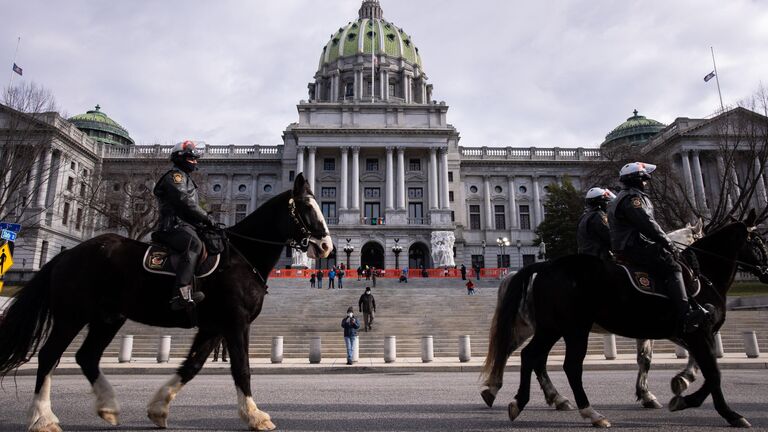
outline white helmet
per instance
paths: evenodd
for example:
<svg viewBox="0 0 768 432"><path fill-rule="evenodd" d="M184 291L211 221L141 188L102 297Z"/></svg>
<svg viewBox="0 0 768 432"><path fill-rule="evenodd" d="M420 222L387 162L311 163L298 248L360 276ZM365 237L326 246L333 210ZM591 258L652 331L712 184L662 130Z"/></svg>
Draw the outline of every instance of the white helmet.
<svg viewBox="0 0 768 432"><path fill-rule="evenodd" d="M634 162L626 164L622 167L619 174L621 181L628 180L635 178L646 179L650 179L650 174L656 169L656 165L640 162Z"/></svg>
<svg viewBox="0 0 768 432"><path fill-rule="evenodd" d="M609 190L598 187L592 187L587 193L585 199L586 204L592 206L598 206L602 204L607 203L613 200L617 196Z"/></svg>

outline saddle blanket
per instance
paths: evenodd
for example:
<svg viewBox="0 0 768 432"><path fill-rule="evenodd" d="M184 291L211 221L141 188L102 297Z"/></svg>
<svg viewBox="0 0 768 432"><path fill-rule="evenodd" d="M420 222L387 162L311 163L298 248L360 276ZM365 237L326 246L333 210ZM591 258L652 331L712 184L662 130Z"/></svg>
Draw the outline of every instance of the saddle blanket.
<svg viewBox="0 0 768 432"><path fill-rule="evenodd" d="M617 263L618 266L623 269L634 288L644 294L652 295L664 298L669 298L664 289L664 281L652 276L641 268L632 264L622 263ZM688 268L684 268L683 274L687 293L689 297L695 297L700 292L701 283L698 278L694 278L691 272Z"/></svg>
<svg viewBox="0 0 768 432"><path fill-rule="evenodd" d="M172 263L170 251L165 247L154 244L150 244L145 253L142 262L144 269L151 273L175 276L174 262ZM220 254L208 255L206 259L195 268L195 277L200 278L208 276L214 272L218 266L220 261Z"/></svg>

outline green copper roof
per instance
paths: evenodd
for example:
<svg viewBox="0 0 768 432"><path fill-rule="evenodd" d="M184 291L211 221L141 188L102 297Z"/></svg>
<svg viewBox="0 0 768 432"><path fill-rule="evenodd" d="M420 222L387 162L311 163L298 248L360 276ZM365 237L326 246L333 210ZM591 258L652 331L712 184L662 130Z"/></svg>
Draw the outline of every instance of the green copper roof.
<svg viewBox="0 0 768 432"><path fill-rule="evenodd" d="M69 118L70 122L96 140L107 144L128 145L133 145L134 141L130 137L128 131L119 124L107 116L104 112L100 111L100 106L96 105L95 109L87 111L85 114L80 114Z"/></svg>
<svg viewBox="0 0 768 432"><path fill-rule="evenodd" d="M648 119L644 116L638 115L638 110L633 111L633 116L629 118L623 123L611 131L606 137L606 142L628 137L633 141L633 138L646 139L664 129L667 126L653 119Z"/></svg>
<svg viewBox="0 0 768 432"><path fill-rule="evenodd" d="M340 28L332 34L322 53L319 64L320 67L339 59L359 55L383 54L396 59L403 59L410 64L422 67L421 58L417 48L409 35L392 23L382 19L361 18Z"/></svg>

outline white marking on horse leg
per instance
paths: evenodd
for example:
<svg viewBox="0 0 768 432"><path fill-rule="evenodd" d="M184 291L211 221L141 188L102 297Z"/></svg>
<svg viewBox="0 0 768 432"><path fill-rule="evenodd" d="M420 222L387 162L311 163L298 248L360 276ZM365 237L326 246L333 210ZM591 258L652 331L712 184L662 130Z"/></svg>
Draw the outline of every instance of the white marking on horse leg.
<svg viewBox="0 0 768 432"><path fill-rule="evenodd" d="M273 430L277 427L271 421L271 417L265 412L259 410L255 402L251 396L245 396L239 388L237 390L239 413L242 420L248 425L251 430L262 431L268 431Z"/></svg>
<svg viewBox="0 0 768 432"><path fill-rule="evenodd" d="M91 389L96 397L96 413L103 419L110 424L114 426L118 425L118 418L120 411L119 405L115 397L114 391L111 385L103 374L99 374L98 378L94 382Z"/></svg>
<svg viewBox="0 0 768 432"><path fill-rule="evenodd" d="M51 374L48 374L44 379L39 392L35 394L29 412L29 431L36 432L62 431L58 425L60 421L52 411L50 398L51 382Z"/></svg>
<svg viewBox="0 0 768 432"><path fill-rule="evenodd" d="M590 406L579 410L581 417L590 420L593 426L598 427L611 427L610 423L607 418L595 410Z"/></svg>
<svg viewBox="0 0 768 432"><path fill-rule="evenodd" d="M147 408L148 412L148 418L156 425L161 428L166 428L170 402L174 399L183 386L181 377L176 374L164 385L157 391L149 403Z"/></svg>

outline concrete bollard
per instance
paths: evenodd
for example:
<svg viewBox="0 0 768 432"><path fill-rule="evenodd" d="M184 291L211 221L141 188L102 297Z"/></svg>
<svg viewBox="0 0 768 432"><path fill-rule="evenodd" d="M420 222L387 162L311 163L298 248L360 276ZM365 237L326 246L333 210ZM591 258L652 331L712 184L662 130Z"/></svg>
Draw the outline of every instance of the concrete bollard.
<svg viewBox="0 0 768 432"><path fill-rule="evenodd" d="M721 335L720 332L716 332L714 336L715 348L716 357L719 358L723 358L724 354L724 352Z"/></svg>
<svg viewBox="0 0 768 432"><path fill-rule="evenodd" d="M396 336L386 336L384 344L384 359L385 363L391 363L395 362L397 358L396 343Z"/></svg>
<svg viewBox="0 0 768 432"><path fill-rule="evenodd" d="M424 336L421 340L421 358L423 363L432 362L434 359L433 336Z"/></svg>
<svg viewBox="0 0 768 432"><path fill-rule="evenodd" d="M123 335L121 342L118 358L118 362L122 363L131 362L133 343L133 335Z"/></svg>
<svg viewBox="0 0 768 432"><path fill-rule="evenodd" d="M275 336L272 338L271 351L271 363L275 364L282 363L284 350L283 349L283 336Z"/></svg>
<svg viewBox="0 0 768 432"><path fill-rule="evenodd" d="M604 350L604 355L607 360L612 360L616 359L617 355L616 340L614 334L605 334L603 338Z"/></svg>
<svg viewBox="0 0 768 432"><path fill-rule="evenodd" d="M321 336L313 336L310 340L310 345L309 362L312 364L316 364L321 362L322 357L321 350L322 352L321 343Z"/></svg>
<svg viewBox="0 0 768 432"><path fill-rule="evenodd" d="M355 363L359 362L359 351L360 353L359 346L360 337L356 337L354 338L353 349L353 356L352 360L354 364Z"/></svg>
<svg viewBox="0 0 768 432"><path fill-rule="evenodd" d="M677 345L675 347L675 354L678 359L683 359L688 357L688 353L686 349Z"/></svg>
<svg viewBox="0 0 768 432"><path fill-rule="evenodd" d="M471 350L470 335L463 335L459 337L459 358L460 362L467 362L471 360Z"/></svg>
<svg viewBox="0 0 768 432"><path fill-rule="evenodd" d="M158 347L156 359L158 363L166 363L169 361L171 345L171 335L165 335L160 337Z"/></svg>
<svg viewBox="0 0 768 432"><path fill-rule="evenodd" d="M760 355L760 353L756 333L755 331L747 331L743 333L745 347L745 351L748 358L758 358Z"/></svg>

